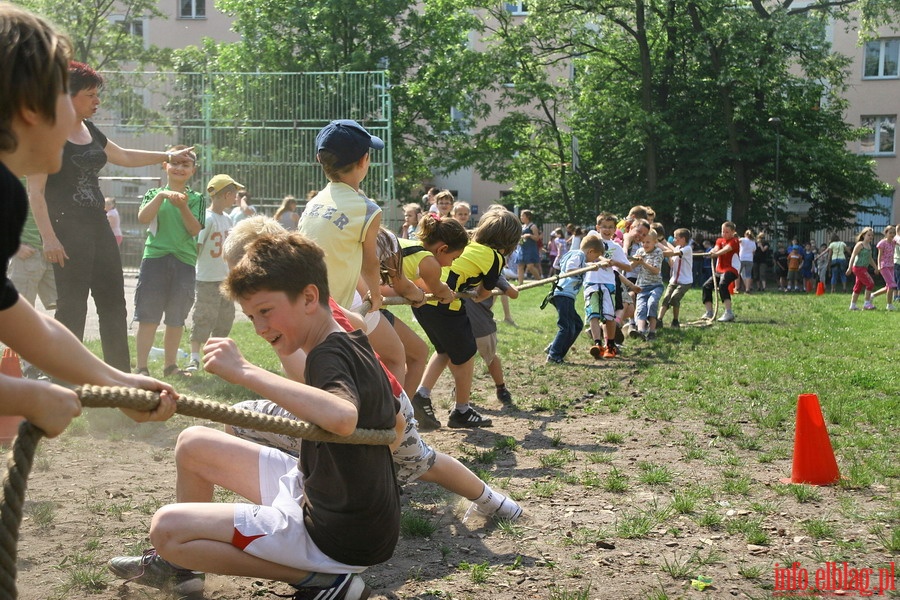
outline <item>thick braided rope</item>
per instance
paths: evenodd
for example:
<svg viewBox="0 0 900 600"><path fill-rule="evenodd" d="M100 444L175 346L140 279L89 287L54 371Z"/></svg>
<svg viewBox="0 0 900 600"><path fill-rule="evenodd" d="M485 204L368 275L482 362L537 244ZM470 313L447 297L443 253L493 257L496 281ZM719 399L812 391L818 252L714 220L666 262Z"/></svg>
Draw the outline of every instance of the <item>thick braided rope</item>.
<svg viewBox="0 0 900 600"><path fill-rule="evenodd" d="M43 435L43 431L24 420L20 426L14 444L7 457L7 473L3 480L3 502L0 506L0 516L3 526L0 530L0 598L13 600L17 599L16 579L17 569L16 564L18 535L23 513L23 506L28 477L31 471L38 442Z"/></svg>
<svg viewBox="0 0 900 600"><path fill-rule="evenodd" d="M252 411L233 408L229 405L185 396L180 396L176 402L176 412L183 415L207 419L225 424L308 439L314 441L353 444L376 445L386 445L394 442L396 434L394 430L359 429L347 436L342 436L326 431L315 425L301 421L257 413ZM159 404L159 397L157 393L138 389L117 387L83 386L77 390L83 406L90 407L106 407L129 408L140 410L152 410Z"/></svg>
<svg viewBox="0 0 900 600"><path fill-rule="evenodd" d="M0 530L0 600L17 599L16 580L17 540L22 519L24 499L36 449L43 432L25 420L20 426L18 435L7 458L7 473L3 481L3 501L0 505L0 518L3 526ZM317 441L354 444L385 445L395 441L395 430L358 429L349 436L339 436L308 423L234 408L224 404L181 396L176 402L176 413L212 420L217 422ZM76 390L83 406L128 408L145 411L154 409L159 403L159 394L150 391L119 387L84 386Z"/></svg>

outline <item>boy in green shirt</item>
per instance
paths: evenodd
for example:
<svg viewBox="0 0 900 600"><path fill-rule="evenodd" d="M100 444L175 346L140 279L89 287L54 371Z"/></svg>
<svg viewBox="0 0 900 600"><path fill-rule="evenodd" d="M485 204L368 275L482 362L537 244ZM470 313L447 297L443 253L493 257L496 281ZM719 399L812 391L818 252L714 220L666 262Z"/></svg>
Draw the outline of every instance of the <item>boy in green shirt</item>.
<svg viewBox="0 0 900 600"><path fill-rule="evenodd" d="M157 328L165 312L164 357L164 375L188 375L177 366L177 354L186 319L194 300L197 247L196 237L205 224L205 203L202 195L188 188L188 182L195 172L196 156L192 151L172 157L164 166L167 176L167 186L149 190L144 196L138 214L139 223L148 225L149 231L140 268L135 296L135 321L139 322L136 337L137 374L149 374L147 363ZM172 150L183 150L187 146L174 146Z"/></svg>

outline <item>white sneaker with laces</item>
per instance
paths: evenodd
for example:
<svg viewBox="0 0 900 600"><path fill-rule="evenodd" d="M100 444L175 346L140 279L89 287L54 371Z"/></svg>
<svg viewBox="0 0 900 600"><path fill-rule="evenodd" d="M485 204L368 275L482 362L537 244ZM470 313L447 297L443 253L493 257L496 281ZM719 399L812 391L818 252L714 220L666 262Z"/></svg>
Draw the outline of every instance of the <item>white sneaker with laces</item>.
<svg viewBox="0 0 900 600"><path fill-rule="evenodd" d="M727 311L717 320L720 322L731 322L735 320L735 317L732 311Z"/></svg>

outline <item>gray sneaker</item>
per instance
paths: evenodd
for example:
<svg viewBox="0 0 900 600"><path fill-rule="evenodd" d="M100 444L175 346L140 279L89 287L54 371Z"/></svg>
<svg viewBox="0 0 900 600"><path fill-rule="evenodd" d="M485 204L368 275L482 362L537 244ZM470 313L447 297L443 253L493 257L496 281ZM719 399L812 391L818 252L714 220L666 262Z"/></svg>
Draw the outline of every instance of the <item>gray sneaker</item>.
<svg viewBox="0 0 900 600"><path fill-rule="evenodd" d="M192 359L187 365L184 370L191 373L196 372L200 369L200 365L198 360Z"/></svg>
<svg viewBox="0 0 900 600"><path fill-rule="evenodd" d="M731 322L735 320L735 316L732 311L727 311L717 320L720 322Z"/></svg>
<svg viewBox="0 0 900 600"><path fill-rule="evenodd" d="M176 567L158 555L155 549L146 550L141 556L115 557L108 562L108 568L112 573L128 582L132 582L162 590L181 596L202 592L204 588L205 577L204 573Z"/></svg>

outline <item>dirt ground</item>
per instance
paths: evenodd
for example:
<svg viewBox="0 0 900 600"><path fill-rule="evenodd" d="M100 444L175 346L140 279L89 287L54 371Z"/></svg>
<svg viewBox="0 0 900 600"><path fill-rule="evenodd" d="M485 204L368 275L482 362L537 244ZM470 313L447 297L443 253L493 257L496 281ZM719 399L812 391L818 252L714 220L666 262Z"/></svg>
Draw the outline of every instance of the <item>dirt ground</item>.
<svg viewBox="0 0 900 600"><path fill-rule="evenodd" d="M405 515L435 527L432 533L405 532L392 559L363 573L378 598L528 599L759 598L772 596L773 566L797 560L810 569L842 551L853 567L877 566L897 559L876 542L867 519L847 517L841 507L852 506L857 515L869 512L873 498L891 494L882 486L849 492L838 487L818 488L820 500L802 503L778 493L778 478L790 475L790 457L767 463L745 461L752 491L738 500L718 494L701 499L693 513L664 512L678 491L704 484L719 489L719 449L702 423L661 421L603 409L611 394L594 384L595 393L571 382L563 370L560 385L526 391L512 387L520 408L501 410L497 402L482 397L478 403L494 420L494 428L478 431L442 429L425 435L432 444L490 475L492 485L513 495L523 506L526 517L512 526L487 523L476 516L463 520L469 504L427 482L410 484L402 496ZM112 556L140 552L147 544L147 531L154 509L173 500L173 445L179 429L198 421L180 416L166 424L135 426L110 409L90 409L89 424L74 427L59 439L42 442L32 473L19 545L18 575L19 599L32 600L54 598L137 599L166 597L158 592L132 584L125 586L105 572L104 562ZM205 598L229 600L289 592L286 585L214 575L208 577ZM725 526L730 520L756 516L760 504L772 508L759 515L770 543L753 546L742 533L729 533ZM640 482L640 464L667 465L674 475L671 482L655 485ZM638 404L642 400L624 363L616 367L618 381L614 393ZM800 525L808 518L824 518L838 530L834 539L813 539ZM685 432L710 448L706 460L686 460ZM508 375L523 388L543 365L524 365ZM642 514L651 520L644 535L623 537L622 523L639 523ZM627 477L627 490L610 493L603 484L615 470ZM545 410L536 400L549 395L569 401L564 410ZM712 587L700 592L689 585L695 574L712 578ZM689 573L673 578L671 566L697 558ZM722 518L717 527L697 524L708 511ZM488 389L484 378L475 387Z"/></svg>

